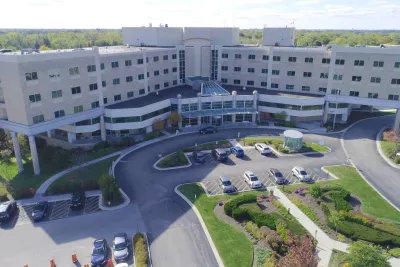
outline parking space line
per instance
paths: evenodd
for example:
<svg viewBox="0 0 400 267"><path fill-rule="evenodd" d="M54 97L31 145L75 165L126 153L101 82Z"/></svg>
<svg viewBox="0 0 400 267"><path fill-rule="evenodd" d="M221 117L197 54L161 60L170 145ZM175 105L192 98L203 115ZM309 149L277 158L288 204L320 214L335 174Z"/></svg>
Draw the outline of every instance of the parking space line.
<svg viewBox="0 0 400 267"><path fill-rule="evenodd" d="M99 204L98 206L99 200L99 196L93 196L89 197L86 197L85 202L86 202L84 210L84 212L82 213L87 214L92 213L100 211Z"/></svg>
<svg viewBox="0 0 400 267"><path fill-rule="evenodd" d="M70 209L69 205L71 201L72 200L65 200L61 201L58 201L54 202L53 210L52 211L50 216L50 220L64 218L68 217L69 209Z"/></svg>

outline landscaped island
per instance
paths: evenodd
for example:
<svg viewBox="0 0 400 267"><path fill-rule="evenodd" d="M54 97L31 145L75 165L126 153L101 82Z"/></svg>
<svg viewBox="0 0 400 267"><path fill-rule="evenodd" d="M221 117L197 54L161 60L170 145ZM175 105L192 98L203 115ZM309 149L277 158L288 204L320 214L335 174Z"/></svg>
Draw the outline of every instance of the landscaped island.
<svg viewBox="0 0 400 267"><path fill-rule="evenodd" d="M169 168L176 167L185 166L189 164L189 161L182 150L180 150L176 152L169 155L168 155L160 160L156 165L157 167L162 169L165 168Z"/></svg>
<svg viewBox="0 0 400 267"><path fill-rule="evenodd" d="M397 135L393 129L388 129L384 131L383 131L380 143L380 145L385 156L395 163L400 165L400 156L397 156L398 153L400 153L400 137L398 134Z"/></svg>

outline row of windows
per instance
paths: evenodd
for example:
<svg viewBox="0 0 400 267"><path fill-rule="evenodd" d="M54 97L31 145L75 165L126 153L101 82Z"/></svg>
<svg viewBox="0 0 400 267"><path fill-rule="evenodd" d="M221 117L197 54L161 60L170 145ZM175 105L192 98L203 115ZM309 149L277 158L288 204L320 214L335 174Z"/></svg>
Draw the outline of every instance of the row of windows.
<svg viewBox="0 0 400 267"><path fill-rule="evenodd" d="M170 107L163 108L147 114L141 116L123 117L119 117L115 118L105 117L105 122L108 123L122 123L137 122L144 121L149 119L166 113L171 111L171 107L169 106Z"/></svg>
<svg viewBox="0 0 400 267"><path fill-rule="evenodd" d="M277 108L283 109L298 110L321 110L323 109L323 105L311 105L305 106L295 105L276 103L270 102L258 101L258 105L261 106Z"/></svg>

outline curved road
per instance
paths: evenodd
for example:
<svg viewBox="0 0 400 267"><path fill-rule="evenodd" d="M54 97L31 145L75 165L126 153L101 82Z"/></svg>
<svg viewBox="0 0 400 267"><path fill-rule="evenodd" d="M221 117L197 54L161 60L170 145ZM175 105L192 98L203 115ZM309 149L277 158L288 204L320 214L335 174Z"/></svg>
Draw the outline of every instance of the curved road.
<svg viewBox="0 0 400 267"><path fill-rule="evenodd" d="M213 253L197 218L188 205L173 192L174 186L187 182L196 182L206 179L215 179L222 174L232 177L242 175L245 170L252 170L256 173L265 172L270 167L275 167L287 172L295 165L300 165L307 168L314 169L329 165L346 164L346 157L341 147L340 140L340 134L328 136L316 135L305 135L303 139L316 142L322 140L328 146L332 148L332 152L324 155L307 156L303 155L289 156L277 158L267 158L260 161L248 161L244 164L207 164L203 166L194 165L189 168L167 171L157 171L152 166L158 158L158 154L166 155L182 148L192 146L196 143L203 143L218 140L236 138L239 130L241 137L252 135L280 135L282 130L260 129L226 129L210 135L189 134L162 141L133 152L124 157L117 165L115 169L115 174L120 185L131 199L138 206L150 237L152 258L154 267L164 266L185 267L189 266L198 267L218 266ZM131 226L135 227L134 221Z"/></svg>

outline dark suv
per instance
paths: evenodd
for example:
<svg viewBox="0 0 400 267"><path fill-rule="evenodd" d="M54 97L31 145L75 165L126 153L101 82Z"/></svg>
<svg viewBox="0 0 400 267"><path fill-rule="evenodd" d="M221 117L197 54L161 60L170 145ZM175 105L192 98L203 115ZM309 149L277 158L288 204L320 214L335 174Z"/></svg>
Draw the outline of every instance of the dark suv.
<svg viewBox="0 0 400 267"><path fill-rule="evenodd" d="M200 163L204 163L205 161L205 156L203 152L199 151L194 151L192 154L193 157L196 162Z"/></svg>
<svg viewBox="0 0 400 267"><path fill-rule="evenodd" d="M1 204L0 205L0 222L5 222L7 221L17 212L18 208L18 207L15 201L8 201Z"/></svg>
<svg viewBox="0 0 400 267"><path fill-rule="evenodd" d="M223 162L225 162L226 161L228 157L227 152L223 149L214 149L212 150L212 154L216 159L217 160Z"/></svg>
<svg viewBox="0 0 400 267"><path fill-rule="evenodd" d="M83 205L85 198L85 192L83 191L77 191L72 194L72 196L70 206L71 209L80 209L84 206Z"/></svg>
<svg viewBox="0 0 400 267"><path fill-rule="evenodd" d="M206 126L208 127L204 127L199 130L199 133L202 134L215 133L217 132L217 128L213 126Z"/></svg>

